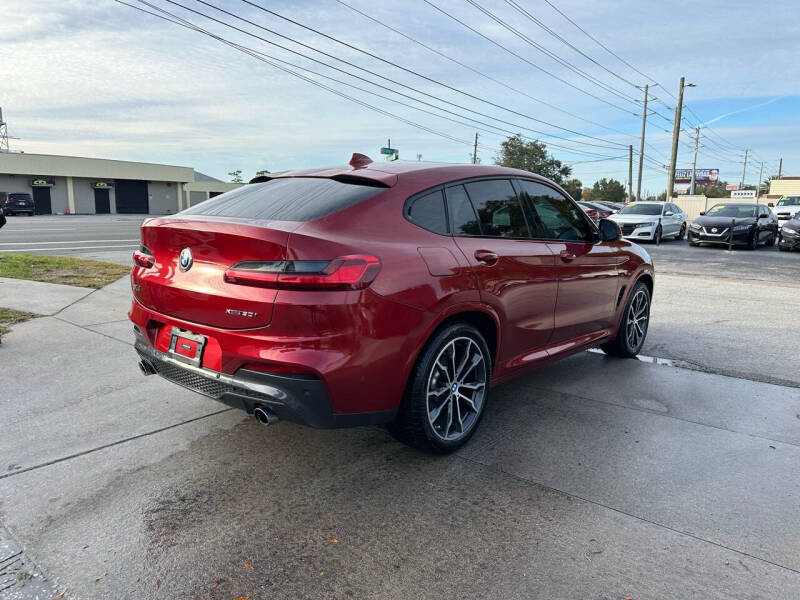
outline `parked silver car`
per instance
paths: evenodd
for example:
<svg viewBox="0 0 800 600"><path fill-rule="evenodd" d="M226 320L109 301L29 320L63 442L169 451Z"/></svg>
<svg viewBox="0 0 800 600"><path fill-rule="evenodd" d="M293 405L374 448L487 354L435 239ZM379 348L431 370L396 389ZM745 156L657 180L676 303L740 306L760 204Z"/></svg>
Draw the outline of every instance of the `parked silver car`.
<svg viewBox="0 0 800 600"><path fill-rule="evenodd" d="M620 225L623 237L631 239L660 242L663 237L672 237L679 240L684 238L687 230L687 218L686 213L673 203L653 201L629 203L616 213L608 217Z"/></svg>

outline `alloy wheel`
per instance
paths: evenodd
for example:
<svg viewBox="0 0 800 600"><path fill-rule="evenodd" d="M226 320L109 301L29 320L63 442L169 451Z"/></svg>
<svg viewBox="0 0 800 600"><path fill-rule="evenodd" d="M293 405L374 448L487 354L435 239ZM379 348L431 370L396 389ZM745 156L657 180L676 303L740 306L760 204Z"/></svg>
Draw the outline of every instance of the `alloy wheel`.
<svg viewBox="0 0 800 600"><path fill-rule="evenodd" d="M468 434L477 421L483 408L488 378L486 360L480 346L470 337L458 337L448 342L437 356L430 373L427 388L427 409L428 421L435 435L445 441L457 440Z"/></svg>
<svg viewBox="0 0 800 600"><path fill-rule="evenodd" d="M647 293L644 289L640 289L636 293L632 300L628 311L626 327L626 340L630 349L636 351L642 343L647 331L649 316L649 301Z"/></svg>

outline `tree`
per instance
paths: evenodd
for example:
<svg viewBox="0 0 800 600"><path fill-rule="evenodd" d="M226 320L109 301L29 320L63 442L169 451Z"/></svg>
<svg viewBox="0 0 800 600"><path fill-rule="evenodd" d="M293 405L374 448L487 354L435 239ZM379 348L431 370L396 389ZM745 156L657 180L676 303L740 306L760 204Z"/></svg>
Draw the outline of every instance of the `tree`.
<svg viewBox="0 0 800 600"><path fill-rule="evenodd" d="M572 178L563 183L562 186L570 195L575 201L581 200L582 194L583 185L581 181L576 178Z"/></svg>
<svg viewBox="0 0 800 600"><path fill-rule="evenodd" d="M619 203L624 202L626 194L625 186L620 182L614 179L609 179L603 178L598 181L596 181L586 199L590 201L594 200Z"/></svg>
<svg viewBox="0 0 800 600"><path fill-rule="evenodd" d="M722 198L730 196L730 192L725 189L729 182L717 180L717 182L701 185L696 185L695 193L699 195L704 195L710 198Z"/></svg>
<svg viewBox="0 0 800 600"><path fill-rule="evenodd" d="M241 176L242 172L239 168L236 170L228 173L229 176L231 176L231 182L236 183L243 183L243 180Z"/></svg>
<svg viewBox="0 0 800 600"><path fill-rule="evenodd" d="M508 167L529 171L546 177L557 183L562 184L571 173L571 169L547 153L545 144L537 141L525 141L519 133L501 143L501 150L499 155L495 156L495 164Z"/></svg>
<svg viewBox="0 0 800 600"><path fill-rule="evenodd" d="M264 176L270 173L270 171L264 169L256 172L255 176L257 177Z"/></svg>

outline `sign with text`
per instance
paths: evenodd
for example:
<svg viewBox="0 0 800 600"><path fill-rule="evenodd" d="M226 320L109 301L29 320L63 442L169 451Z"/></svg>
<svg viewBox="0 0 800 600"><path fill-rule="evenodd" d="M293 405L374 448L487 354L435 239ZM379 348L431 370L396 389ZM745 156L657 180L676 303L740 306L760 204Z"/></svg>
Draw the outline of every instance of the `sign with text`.
<svg viewBox="0 0 800 600"><path fill-rule="evenodd" d="M95 189L105 189L113 187L113 184L109 182L105 181L96 181L92 184Z"/></svg>
<svg viewBox="0 0 800 600"><path fill-rule="evenodd" d="M730 191L737 190L739 189L739 185L737 184L730 184L726 185L726 191Z"/></svg>
<svg viewBox="0 0 800 600"><path fill-rule="evenodd" d="M731 192L731 199L756 199L756 190L735 190Z"/></svg>
<svg viewBox="0 0 800 600"><path fill-rule="evenodd" d="M719 168L713 168L711 169L695 169L695 182L701 184L716 183L719 179ZM675 174L675 183L691 183L692 177L692 169L676 169Z"/></svg>
<svg viewBox="0 0 800 600"><path fill-rule="evenodd" d="M36 177L31 180L31 187L53 187L55 184L54 179L50 178L42 177Z"/></svg>

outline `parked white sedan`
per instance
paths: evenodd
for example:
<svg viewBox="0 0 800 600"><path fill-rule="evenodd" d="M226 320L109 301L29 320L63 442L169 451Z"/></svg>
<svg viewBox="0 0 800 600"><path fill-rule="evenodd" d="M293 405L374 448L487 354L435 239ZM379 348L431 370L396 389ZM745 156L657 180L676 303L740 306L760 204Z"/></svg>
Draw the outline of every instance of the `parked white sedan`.
<svg viewBox="0 0 800 600"><path fill-rule="evenodd" d="M684 238L687 228L687 214L672 202L645 201L629 203L618 212L608 217L620 225L623 237L631 239L660 242L663 237L672 237L679 240Z"/></svg>

